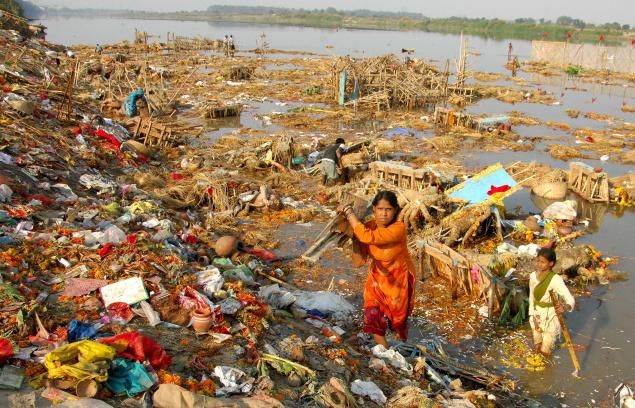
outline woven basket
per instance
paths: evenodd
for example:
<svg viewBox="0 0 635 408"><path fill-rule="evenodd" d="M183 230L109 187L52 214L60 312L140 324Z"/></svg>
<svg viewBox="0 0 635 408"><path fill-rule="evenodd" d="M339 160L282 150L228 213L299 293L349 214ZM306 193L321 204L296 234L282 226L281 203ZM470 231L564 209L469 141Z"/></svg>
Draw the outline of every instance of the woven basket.
<svg viewBox="0 0 635 408"><path fill-rule="evenodd" d="M535 185L532 189L532 192L536 195L544 198L556 200L560 200L565 198L567 193L567 182L546 182Z"/></svg>

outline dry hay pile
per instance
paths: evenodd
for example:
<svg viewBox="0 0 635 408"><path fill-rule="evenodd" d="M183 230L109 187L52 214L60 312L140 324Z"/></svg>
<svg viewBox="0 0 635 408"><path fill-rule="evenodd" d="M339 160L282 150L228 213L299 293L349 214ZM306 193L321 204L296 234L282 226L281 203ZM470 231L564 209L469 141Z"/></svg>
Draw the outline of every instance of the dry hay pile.
<svg viewBox="0 0 635 408"><path fill-rule="evenodd" d="M538 125L542 122L534 118L526 116L524 113L516 111L512 111L509 115L512 121L512 125L519 126L517 125L532 126Z"/></svg>
<svg viewBox="0 0 635 408"><path fill-rule="evenodd" d="M452 136L436 136L427 140L437 151L442 152L452 152L458 149L460 144L460 140L456 137Z"/></svg>
<svg viewBox="0 0 635 408"><path fill-rule="evenodd" d="M166 182L164 178L157 174L148 172L149 173L140 172L136 172L133 177L135 184L144 189L152 190L165 188Z"/></svg>
<svg viewBox="0 0 635 408"><path fill-rule="evenodd" d="M189 177L172 183L166 187L154 190L154 195L165 202L170 207L177 208L194 207L209 203L210 207L213 211L225 211L233 209L237 203L237 192L234 183L225 181L214 177L206 172L198 172Z"/></svg>
<svg viewBox="0 0 635 408"><path fill-rule="evenodd" d="M480 72L477 71L472 73L473 78L479 81L484 82L494 82L503 79L503 74Z"/></svg>
<svg viewBox="0 0 635 408"><path fill-rule="evenodd" d="M621 110L624 112L628 112L632 113L635 112L635 106L624 103L622 106Z"/></svg>
<svg viewBox="0 0 635 408"><path fill-rule="evenodd" d="M549 144L549 152L552 157L562 160L567 161L571 159L581 158L585 156L577 148L570 146L555 144Z"/></svg>
<svg viewBox="0 0 635 408"><path fill-rule="evenodd" d="M630 150L621 155L621 161L625 164L635 164L635 150Z"/></svg>
<svg viewBox="0 0 635 408"><path fill-rule="evenodd" d="M377 154L382 154L391 153L395 152L396 148L396 144L393 140L381 139L382 138L374 140L371 144L371 146Z"/></svg>

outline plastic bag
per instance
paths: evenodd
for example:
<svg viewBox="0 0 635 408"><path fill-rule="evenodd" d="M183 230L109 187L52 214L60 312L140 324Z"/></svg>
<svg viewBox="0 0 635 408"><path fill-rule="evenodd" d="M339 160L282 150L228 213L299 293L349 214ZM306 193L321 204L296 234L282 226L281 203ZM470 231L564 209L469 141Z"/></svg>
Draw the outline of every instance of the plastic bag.
<svg viewBox="0 0 635 408"><path fill-rule="evenodd" d="M111 345L119 351L118 356L142 362L148 360L155 369L167 368L171 363L171 358L155 341L148 337L144 336L137 332L127 332L114 336L97 340L102 343Z"/></svg>
<svg viewBox="0 0 635 408"><path fill-rule="evenodd" d="M192 288L188 286L183 289L179 295L178 301L181 306L185 309L189 310L208 309L212 309L214 305L204 296Z"/></svg>
<svg viewBox="0 0 635 408"><path fill-rule="evenodd" d="M212 268L196 273L196 283L202 290L207 296L212 296L221 289L224 283L224 279L220 271L216 268L212 267Z"/></svg>
<svg viewBox="0 0 635 408"><path fill-rule="evenodd" d="M368 381L362 381L358 379L351 384L351 392L357 395L365 396L369 398L373 401L377 403L382 405L386 403L387 399L382 391L375 383Z"/></svg>
<svg viewBox="0 0 635 408"><path fill-rule="evenodd" d="M14 353L12 345L10 341L6 339L2 338L0 338L0 365L1 365L5 364L8 359L13 357Z"/></svg>
<svg viewBox="0 0 635 408"><path fill-rule="evenodd" d="M112 225L106 229L103 236L100 240L100 244L105 244L109 243L114 244L119 244L126 241L127 237L124 231L114 225Z"/></svg>
<svg viewBox="0 0 635 408"><path fill-rule="evenodd" d="M13 192L10 187L5 184L1 184L0 187L0 202L4 202L3 203L11 201L12 196Z"/></svg>
<svg viewBox="0 0 635 408"><path fill-rule="evenodd" d="M116 349L108 345L89 340L82 340L77 342L65 345L49 353L45 357L44 364L48 371L48 377L53 379L58 378L71 377L78 380L91 379L101 382L106 381L108 377L108 369L111 361L116 355Z"/></svg>
<svg viewBox="0 0 635 408"><path fill-rule="evenodd" d="M110 369L110 376L106 384L107 388L117 395L125 394L129 397L133 397L138 394L147 391L154 385L155 381L142 364L125 358L117 358L113 360Z"/></svg>
<svg viewBox="0 0 635 408"><path fill-rule="evenodd" d="M413 369L412 365L407 362L404 357L400 353L393 349L387 349L382 345L378 344L372 348L373 356L389 360L391 365L404 371L404 372L411 373Z"/></svg>
<svg viewBox="0 0 635 408"><path fill-rule="evenodd" d="M88 339L94 337L97 333L97 329L93 326L89 324L83 323L77 320L71 320L67 327L68 333L67 337L69 342L73 342L84 339Z"/></svg>

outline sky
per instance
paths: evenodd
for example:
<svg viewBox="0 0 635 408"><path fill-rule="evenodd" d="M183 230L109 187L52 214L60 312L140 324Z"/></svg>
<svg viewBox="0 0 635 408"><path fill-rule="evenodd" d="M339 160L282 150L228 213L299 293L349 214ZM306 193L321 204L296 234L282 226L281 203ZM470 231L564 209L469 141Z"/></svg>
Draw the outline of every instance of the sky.
<svg viewBox="0 0 635 408"><path fill-rule="evenodd" d="M418 12L430 17L448 17L452 16L498 18L510 20L521 17L543 18L554 20L559 16L565 15L593 23L617 22L635 25L635 0L460 0L443 1L433 0L393 0L389 2L382 0L223 0L183 0L179 1L169 0L112 0L108 1L98 0L31 0L36 4L50 6L61 6L73 8L116 8L161 11L181 11L205 9L213 4L249 5L272 6L311 9L333 7L344 10L360 8L385 11L401 11Z"/></svg>

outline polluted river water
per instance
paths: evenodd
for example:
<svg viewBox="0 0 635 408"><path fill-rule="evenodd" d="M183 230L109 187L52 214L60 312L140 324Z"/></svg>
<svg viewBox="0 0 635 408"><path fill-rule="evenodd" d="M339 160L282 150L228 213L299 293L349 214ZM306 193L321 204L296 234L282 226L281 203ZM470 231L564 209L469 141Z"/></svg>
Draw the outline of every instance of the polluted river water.
<svg viewBox="0 0 635 408"><path fill-rule="evenodd" d="M416 56L434 61L442 68L447 60L458 58L460 36L431 33L366 30L333 30L310 28L218 23L138 20L75 17L46 19L39 22L48 27L48 40L69 45L78 44L112 43L132 39L135 28L154 34L174 32L180 35L219 38L228 33L234 34L239 48L254 48L259 35L264 32L273 48L285 50L302 50L328 55L372 56L398 52L403 48L414 48ZM566 349L556 350L555 365L537 373L520 370L512 370L524 390L547 406L596 406L612 397L612 390L622 382L632 382L635 378L635 310L633 298L635 282L628 276L626 281L593 287L590 296L577 299L576 311L567 317L574 343L586 346L584 351L578 353L582 367L580 380L570 376L573 369ZM622 103L634 104L634 87L605 86L600 84L559 81L521 72L518 77L538 88L553 90L559 103L553 106L528 103L510 104L491 99L484 100L468 108L468 112L493 115L517 111L543 122L549 121L567 123L573 128L586 127L598 130L611 128L610 123L581 117L573 120L565 113L566 109L607 114L626 122L635 122L635 114L621 112ZM603 205L579 202L590 219L589 233L578 241L592 244L606 255L620 258L620 263L614 268L630 274L635 268L632 237L635 224L635 210L622 211ZM506 164L518 161L535 161L566 169L569 163L552 158L539 143L533 151L465 152L462 156L467 167L481 167L499 161ZM470 69L507 74L504 66L508 41L468 37L470 49L479 53L470 58ZM269 129L253 117L284 109L273 102L251 104L254 109L244 112L240 120L221 125L218 131L210 135L210 141L245 125L278 132L279 128ZM281 252L296 253L318 233L321 225L309 226L288 225L280 228ZM553 137L555 143L571 144L574 139L571 133L542 125L515 127L520 136L540 135ZM541 211L528 192L522 191L507 199L506 206L510 208L522 206L524 213ZM583 160L593 166L602 167L613 177L632 172L633 167L609 161ZM530 59L531 42L512 40L515 52L521 61ZM324 262L341 267L344 255L334 250L329 253ZM364 270L350 270L359 279L363 279ZM530 331L523 330L524 335L530 336ZM574 86L581 90L565 89ZM282 57L272 54L271 59Z"/></svg>

